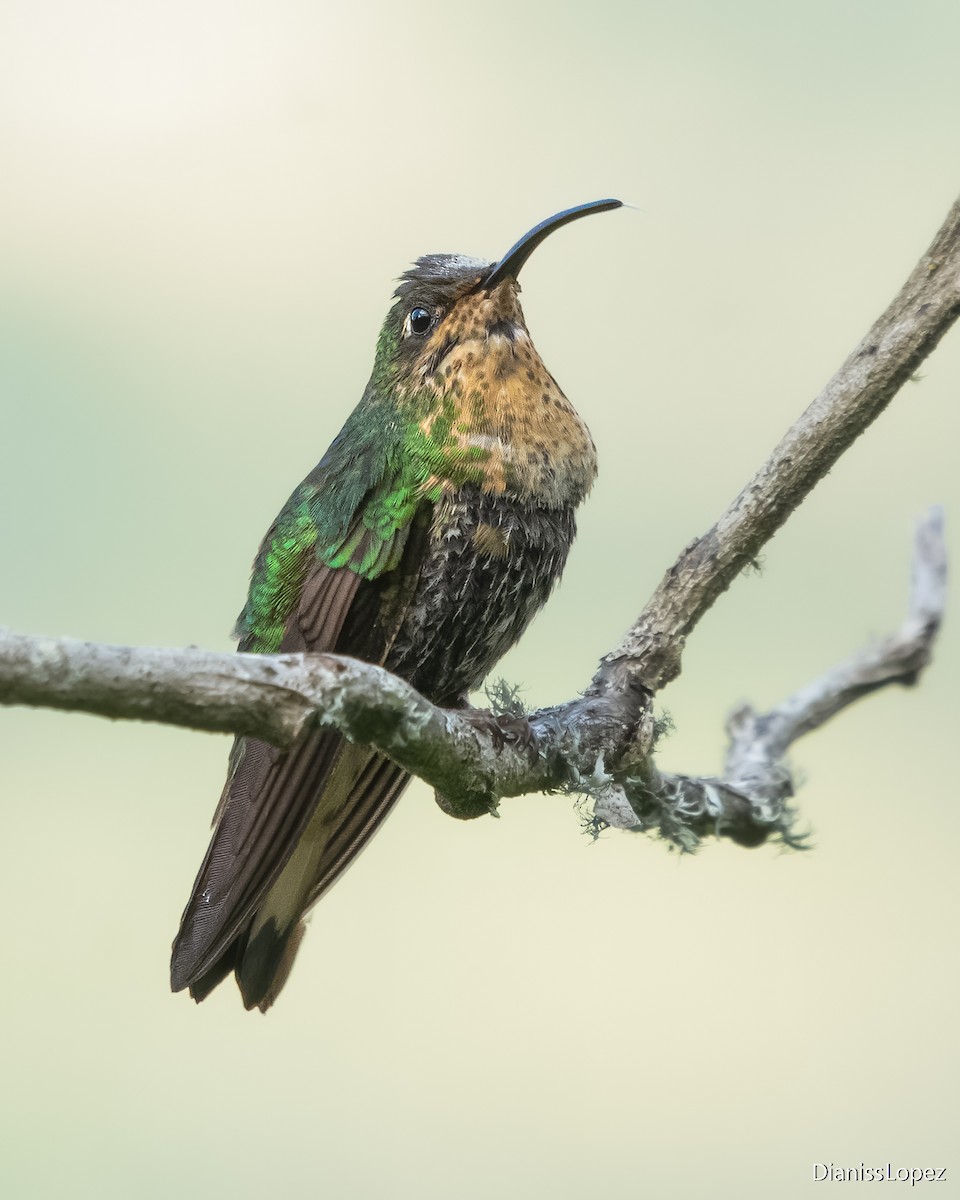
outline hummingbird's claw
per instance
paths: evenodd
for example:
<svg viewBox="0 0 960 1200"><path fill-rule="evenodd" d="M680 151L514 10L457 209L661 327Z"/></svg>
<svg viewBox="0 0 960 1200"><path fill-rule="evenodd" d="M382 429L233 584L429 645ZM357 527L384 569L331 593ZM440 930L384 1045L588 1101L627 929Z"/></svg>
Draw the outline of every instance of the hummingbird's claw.
<svg viewBox="0 0 960 1200"><path fill-rule="evenodd" d="M475 710L471 717L471 721L476 727L489 735L495 750L500 755L507 743L527 753L533 763L539 758L539 745L537 737L526 716L505 714L496 715L489 710Z"/></svg>

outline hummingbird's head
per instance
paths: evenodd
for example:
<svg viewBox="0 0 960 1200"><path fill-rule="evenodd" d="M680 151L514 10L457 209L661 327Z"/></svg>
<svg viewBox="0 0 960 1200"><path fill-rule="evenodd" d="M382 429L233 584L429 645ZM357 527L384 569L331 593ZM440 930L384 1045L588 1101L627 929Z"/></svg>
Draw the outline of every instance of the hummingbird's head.
<svg viewBox="0 0 960 1200"><path fill-rule="evenodd" d="M552 231L582 216L621 207L618 200L602 200L567 209L534 226L496 264L460 255L438 254L423 256L402 277L381 336L381 349L389 349L391 372L400 392L419 392L425 385L434 391L447 378L473 374L471 368L483 366L482 373L501 379L518 366L532 370L525 347L534 355L519 300L519 271L535 249Z"/></svg>
<svg viewBox="0 0 960 1200"><path fill-rule="evenodd" d="M596 473L596 453L588 431L541 360L529 336L519 301L519 271L533 250L553 230L582 215L620 207L620 201L604 200L559 213L529 231L497 264L456 255L425 255L402 278L379 340L371 390L379 399L388 399L405 430L406 447L426 472L425 489L476 482L489 492L528 495L549 508L575 504L587 493Z"/></svg>

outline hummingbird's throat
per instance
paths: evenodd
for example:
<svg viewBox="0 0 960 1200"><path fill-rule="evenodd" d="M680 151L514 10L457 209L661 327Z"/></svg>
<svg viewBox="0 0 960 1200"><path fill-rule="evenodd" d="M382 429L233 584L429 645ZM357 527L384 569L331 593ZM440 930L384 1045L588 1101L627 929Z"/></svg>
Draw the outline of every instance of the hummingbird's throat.
<svg viewBox="0 0 960 1200"><path fill-rule="evenodd" d="M418 416L411 431L425 465L424 491L434 497L473 482L492 495L513 494L553 507L587 494L596 472L595 450L587 429L543 363L528 334L512 280L485 297L482 293L456 305L433 333L432 344L425 346L420 377L407 396Z"/></svg>

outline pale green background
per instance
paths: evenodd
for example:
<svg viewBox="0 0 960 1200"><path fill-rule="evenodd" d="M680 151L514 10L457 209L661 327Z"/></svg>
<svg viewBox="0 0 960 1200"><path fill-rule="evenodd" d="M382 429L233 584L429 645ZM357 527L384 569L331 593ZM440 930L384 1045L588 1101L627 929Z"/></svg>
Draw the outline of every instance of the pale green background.
<svg viewBox="0 0 960 1200"><path fill-rule="evenodd" d="M394 277L420 252L452 250L495 258L530 225L561 207L613 193L641 206L567 228L541 249L524 274L526 313L540 352L594 430L602 470L560 593L503 668L533 704L571 697L630 620L679 549L713 520L886 304L936 230L957 190L960 9L943 3L749 3L359 4L7 0L0 10L0 229L3 354L0 442L0 621L23 630L121 642L226 648L257 541L290 489L315 462L361 392ZM951 622L921 688L874 696L796 749L803 815L817 846L807 856L712 845L693 861L627 834L587 843L565 798L508 801L499 822L453 823L415 786L359 865L317 910L290 986L269 1018L245 1013L231 984L201 1007L167 993L167 950L203 850L224 767L227 739L43 712L0 712L3 938L0 1191L7 1197L152 1197L795 1197L810 1194L814 1161L949 1167L957 1187L957 637ZM954 561L960 561L960 333L955 332L767 550L763 575L741 578L690 640L682 680L663 697L678 724L662 761L693 772L719 767L724 713L743 697L767 705L902 617L912 517L935 500L947 504Z"/></svg>

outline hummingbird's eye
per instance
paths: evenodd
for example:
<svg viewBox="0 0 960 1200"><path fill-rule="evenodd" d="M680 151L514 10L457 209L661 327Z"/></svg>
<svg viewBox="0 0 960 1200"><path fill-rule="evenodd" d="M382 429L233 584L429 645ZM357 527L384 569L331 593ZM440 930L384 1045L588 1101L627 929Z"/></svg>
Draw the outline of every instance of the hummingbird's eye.
<svg viewBox="0 0 960 1200"><path fill-rule="evenodd" d="M427 333L431 326L433 319L432 313L428 310L422 307L416 307L410 312L409 319L409 326L412 333L419 335Z"/></svg>

